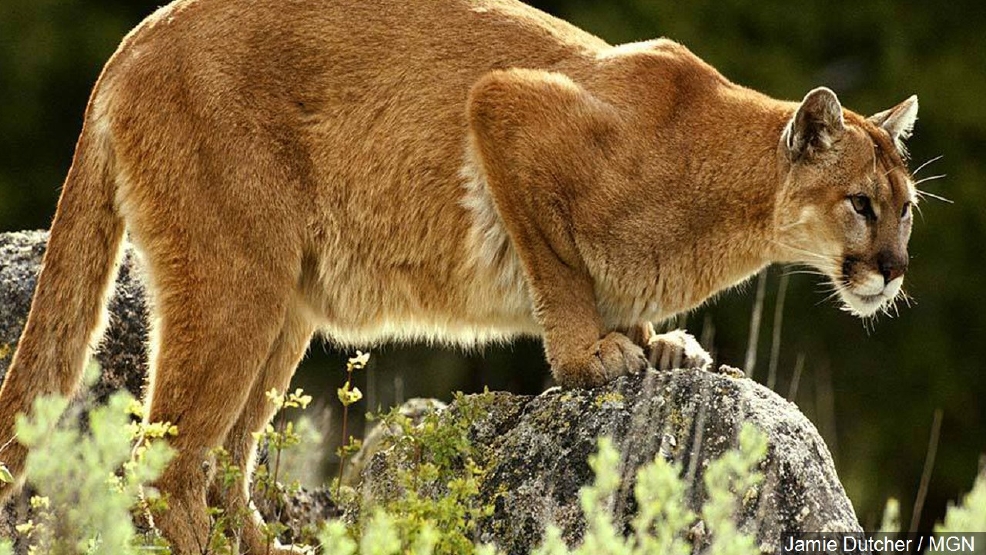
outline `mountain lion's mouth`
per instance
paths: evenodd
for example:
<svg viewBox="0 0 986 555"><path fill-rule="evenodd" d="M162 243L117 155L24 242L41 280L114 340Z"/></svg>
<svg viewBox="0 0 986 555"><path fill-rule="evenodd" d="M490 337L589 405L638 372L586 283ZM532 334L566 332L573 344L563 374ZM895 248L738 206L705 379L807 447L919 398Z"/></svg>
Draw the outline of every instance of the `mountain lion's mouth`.
<svg viewBox="0 0 986 555"><path fill-rule="evenodd" d="M876 273L876 276L869 276L860 284L840 284L838 288L843 304L843 309L858 317L866 317L871 316L877 312L890 306L897 297L904 278L899 277L884 285L882 276Z"/></svg>
<svg viewBox="0 0 986 555"><path fill-rule="evenodd" d="M859 317L865 317L870 316L877 312L884 304L888 303L890 299L881 294L875 295L858 295L846 289L841 289L840 292L844 304L843 309Z"/></svg>

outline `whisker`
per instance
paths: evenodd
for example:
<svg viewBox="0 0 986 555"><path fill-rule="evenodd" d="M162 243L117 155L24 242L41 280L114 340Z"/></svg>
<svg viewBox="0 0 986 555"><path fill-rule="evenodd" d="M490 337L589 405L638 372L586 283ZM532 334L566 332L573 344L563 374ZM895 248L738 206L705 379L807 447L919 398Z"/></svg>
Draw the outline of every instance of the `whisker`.
<svg viewBox="0 0 986 555"><path fill-rule="evenodd" d="M839 290L835 289L829 294L817 303L814 306L818 306L824 303L837 298L839 295Z"/></svg>
<svg viewBox="0 0 986 555"><path fill-rule="evenodd" d="M891 302L884 305L880 307L880 312L885 315L889 318L894 318L894 314L891 313L891 309L896 309L894 304L891 300ZM897 315L899 316L899 312Z"/></svg>
<svg viewBox="0 0 986 555"><path fill-rule="evenodd" d="M802 219L785 225L780 227L778 230L785 231L791 228L799 226L804 225L809 222Z"/></svg>
<svg viewBox="0 0 986 555"><path fill-rule="evenodd" d="M821 275L829 275L822 273L828 270L836 269L836 265L831 263L823 264L817 264L805 262L795 262L789 264L786 270L795 273L800 273L804 272L809 273L815 273Z"/></svg>
<svg viewBox="0 0 986 555"><path fill-rule="evenodd" d="M898 293L898 297L903 300L906 305L909 309L913 307L912 303L917 304L916 300L910 295L902 289Z"/></svg>
<svg viewBox="0 0 986 555"><path fill-rule="evenodd" d="M920 165L914 170L911 173L912 176L914 176L924 168L929 165L937 161L942 159L945 155L940 155L930 159Z"/></svg>
<svg viewBox="0 0 986 555"><path fill-rule="evenodd" d="M922 183L936 180L941 179L948 176L946 174L937 174L920 179L912 184L916 187Z"/></svg>
<svg viewBox="0 0 986 555"><path fill-rule="evenodd" d="M923 224L925 221L923 214L923 211L919 203L914 203L916 204L911 205L916 209L918 214Z"/></svg>
<svg viewBox="0 0 986 555"><path fill-rule="evenodd" d="M774 244L783 248L791 250L795 252L814 257L819 260L832 264L832 267L836 267L832 261L831 257L788 244L774 240Z"/></svg>
<svg viewBox="0 0 986 555"><path fill-rule="evenodd" d="M828 274L820 274L820 277L826 278L825 279L816 283L816 287L825 287L825 288L837 286L835 280Z"/></svg>
<svg viewBox="0 0 986 555"><path fill-rule="evenodd" d="M798 270L787 270L781 274L784 276L799 275L810 275L822 277L828 277L828 275L823 272L819 271L804 269Z"/></svg>
<svg viewBox="0 0 986 555"><path fill-rule="evenodd" d="M829 275L818 275L823 279L819 281L814 286L821 289L828 290L830 287L837 286L834 279Z"/></svg>
<svg viewBox="0 0 986 555"><path fill-rule="evenodd" d="M931 193L921 190L915 190L920 198L928 197L944 202L951 204L954 204L954 201L951 200L942 196Z"/></svg>

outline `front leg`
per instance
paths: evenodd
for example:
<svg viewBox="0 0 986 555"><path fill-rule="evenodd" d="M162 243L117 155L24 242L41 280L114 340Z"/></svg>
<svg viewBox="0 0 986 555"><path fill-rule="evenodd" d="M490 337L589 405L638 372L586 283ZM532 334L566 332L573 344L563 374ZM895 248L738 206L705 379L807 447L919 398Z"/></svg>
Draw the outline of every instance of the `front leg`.
<svg viewBox="0 0 986 555"><path fill-rule="evenodd" d="M605 332L597 309L591 278L583 271L566 265L559 260L531 253L526 258L531 261L527 264L530 288L539 320L544 329L544 343L546 355L556 382L563 387L596 387L627 373L635 373L648 367L643 349L620 332Z"/></svg>
<svg viewBox="0 0 986 555"><path fill-rule="evenodd" d="M601 155L618 130L614 110L564 75L532 70L511 70L487 74L473 88L468 102L472 157L485 179L485 190L522 265L537 319L542 327L546 354L556 381L563 387L594 387L624 374L644 369L648 365L642 349L621 333L608 333L598 312L593 278L578 246L580 227L593 223L601 226L599 206L586 207L585 196L599 186Z"/></svg>

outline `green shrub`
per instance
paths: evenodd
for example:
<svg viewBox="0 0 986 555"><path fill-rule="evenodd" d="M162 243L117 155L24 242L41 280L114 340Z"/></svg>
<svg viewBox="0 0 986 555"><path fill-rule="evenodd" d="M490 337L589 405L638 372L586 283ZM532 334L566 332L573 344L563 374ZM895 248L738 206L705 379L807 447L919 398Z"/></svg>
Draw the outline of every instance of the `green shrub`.
<svg viewBox="0 0 986 555"><path fill-rule="evenodd" d="M32 417L17 420L18 439L31 448L26 464L27 479L39 492L31 501L34 516L16 527L31 554L104 554L168 553L167 543L151 534L138 534L132 515L160 502L148 486L162 471L173 453L160 438L179 432L167 422L141 426L129 423L141 410L140 404L124 392L90 412L85 432L71 418L59 420L69 403L56 397L37 400ZM400 460L414 462L397 471L397 482L402 494L373 506L357 507L355 524L334 520L325 524L318 537L324 553L338 555L500 555L495 547L475 543L477 521L492 513L492 505L483 505L479 495L486 473L480 462L490 458L470 441L470 427L488 411L491 395L457 396L454 410L427 414L416 424L395 410L383 418L383 424L398 430L391 447ZM748 425L739 432L739 446L709 464L703 475L707 501L697 513L688 509L685 496L690 486L682 480L682 468L659 457L637 469L634 495L638 509L627 536L609 510L620 485L620 455L609 438L600 438L597 452L589 461L595 476L593 483L580 489L579 495L587 526L580 545L567 546L558 527L549 525L534 555L640 555L653 553L686 555L700 542L709 545L703 552L719 555L752 555L758 552L754 538L738 530L734 519L745 502L755 498L761 477L756 467L766 452L766 437ZM936 533L986 530L986 474L983 470L962 502L950 506ZM306 442L305 436L281 417L260 436L272 448L272 468L260 467L257 479L275 491L282 451ZM311 399L299 390L288 394L270 393L271 401L282 407L304 408ZM236 521L216 510L216 555L229 547L221 541ZM899 506L891 501L885 514L884 527L899 527ZM240 470L230 466L221 471L233 483ZM11 542L0 541L0 555L13 554ZM342 487L342 495L358 503L358 492Z"/></svg>
<svg viewBox="0 0 986 555"><path fill-rule="evenodd" d="M984 465L977 476L970 492L964 496L963 500L957 504L950 503L943 522L935 527L935 533L973 533L986 531L986 465Z"/></svg>
<svg viewBox="0 0 986 555"><path fill-rule="evenodd" d="M17 439L31 449L25 463L26 476L38 493L31 501L34 517L16 528L28 542L31 550L36 553L67 554L79 553L124 555L137 552L137 545L146 545L149 539L138 538L130 511L155 500L154 492L145 486L158 477L173 453L164 443L153 438L176 432L170 424L144 428L131 426L130 420L135 404L133 397L124 392L112 395L107 404L89 412L88 431L84 432L74 423L58 424L69 402L58 396L36 400L31 418L20 416L17 422ZM134 432L141 435L139 446L134 450Z"/></svg>
<svg viewBox="0 0 986 555"><path fill-rule="evenodd" d="M478 462L485 459L469 438L470 425L484 415L492 396L486 395L466 396L458 392L454 410L445 413L429 412L417 424L396 409L381 418L381 425L399 431L391 437L392 460L413 462L408 466L397 465L395 475L400 494L384 500L380 506L359 507L358 512L371 515L363 530L359 525L352 528L352 534L359 542L361 554L365 552L365 541L376 541L377 534L392 528L397 534L397 546L408 546L422 553L445 555L471 555L476 549L473 539L478 518L492 514L493 505L482 505L479 493L486 471ZM385 545L372 543L376 554Z"/></svg>
<svg viewBox="0 0 986 555"><path fill-rule="evenodd" d="M688 486L680 477L681 469L659 457L637 470L634 494L638 504L638 512L632 523L633 532L628 538L607 509L620 485L620 455L609 438L600 438L598 451L589 461L595 475L594 484L582 488L579 495L587 525L582 543L574 548L567 547L557 526L548 525L542 545L532 555L640 555L658 553L673 555L691 553L692 547L689 531L700 516L711 540L709 553L720 555L754 555L759 553L753 538L738 531L733 519L740 506L763 477L754 469L766 453L766 437L747 425L740 433L740 445L709 465L704 477L709 499L698 516L686 507L685 496ZM491 555L499 553L494 547L477 545L469 539L477 518L488 509L477 506L478 490L476 482L483 474L471 461L472 448L467 442L468 418L457 417L448 426L437 426L438 416L432 415L416 428L405 423L404 434L398 441L413 448L447 447L455 445L464 450L455 455L453 450L440 449L424 456L430 460L414 468L399 471L407 495L372 509L366 522L349 528L339 522L329 522L319 538L326 553L373 555L398 555L406 550L413 554L472 553Z"/></svg>

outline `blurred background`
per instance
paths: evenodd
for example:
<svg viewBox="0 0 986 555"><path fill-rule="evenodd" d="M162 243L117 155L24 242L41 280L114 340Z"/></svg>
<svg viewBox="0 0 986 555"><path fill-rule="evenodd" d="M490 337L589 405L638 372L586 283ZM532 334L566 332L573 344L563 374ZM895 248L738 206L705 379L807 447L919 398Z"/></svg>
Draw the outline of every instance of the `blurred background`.
<svg viewBox="0 0 986 555"><path fill-rule="evenodd" d="M876 529L887 497L899 498L906 531L933 436L935 412L941 410L940 432L921 520L923 530L942 515L947 502L969 490L986 443L986 276L982 267L986 246L986 186L986 14L977 1L816 0L794 4L778 0L693 0L689 2L646 0L543 0L534 4L614 43L665 36L683 43L734 81L779 98L797 100L816 85L833 87L846 106L865 114L879 112L916 93L920 98L919 120L909 144L913 168L941 155L917 177L948 176L921 184L922 189L954 200L954 204L930 200L922 205L911 242L912 263L905 288L914 301L895 318L882 317L868 328L827 301L817 277L770 269L764 280L760 326L751 326L759 290L757 279L678 321L711 347L719 362L744 367L750 354L751 330L758 330L753 378L792 398L823 433L864 528ZM71 158L89 92L103 64L126 32L159 5L159 0L3 0L0 4L0 232L47 227ZM369 407L386 407L413 395L449 399L454 390L506 389L518 393L538 393L550 380L539 342L528 340L466 353L421 346L387 346L374 351L369 368L355 377ZM295 383L311 393L325 395L325 407L335 407L335 389L343 383L345 354L316 341Z"/></svg>

